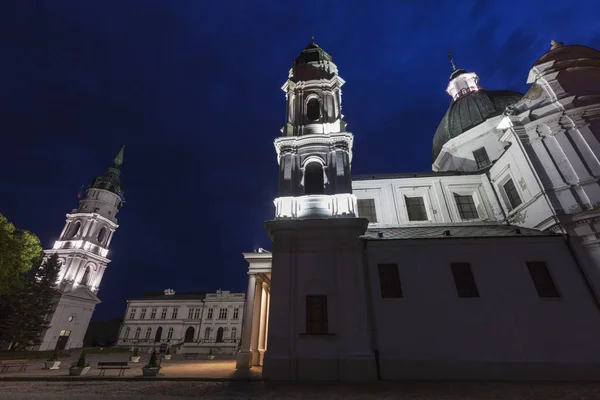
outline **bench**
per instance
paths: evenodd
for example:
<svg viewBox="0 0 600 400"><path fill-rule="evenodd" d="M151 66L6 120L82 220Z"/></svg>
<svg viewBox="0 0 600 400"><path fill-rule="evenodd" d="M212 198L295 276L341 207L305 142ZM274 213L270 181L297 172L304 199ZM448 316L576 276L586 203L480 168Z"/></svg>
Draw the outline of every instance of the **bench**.
<svg viewBox="0 0 600 400"><path fill-rule="evenodd" d="M116 376L124 376L125 369L126 370L131 368L128 366L128 362L124 361L126 362L98 362L98 368L100 371L99 376L105 376L105 373L107 369L119 369L119 374Z"/></svg>
<svg viewBox="0 0 600 400"><path fill-rule="evenodd" d="M184 358L185 360L190 359L197 359L198 355L198 353L184 353Z"/></svg>
<svg viewBox="0 0 600 400"><path fill-rule="evenodd" d="M19 368L19 371L26 371L27 366L31 365L30 364L29 360L0 360L0 373L2 373L6 372L11 368Z"/></svg>

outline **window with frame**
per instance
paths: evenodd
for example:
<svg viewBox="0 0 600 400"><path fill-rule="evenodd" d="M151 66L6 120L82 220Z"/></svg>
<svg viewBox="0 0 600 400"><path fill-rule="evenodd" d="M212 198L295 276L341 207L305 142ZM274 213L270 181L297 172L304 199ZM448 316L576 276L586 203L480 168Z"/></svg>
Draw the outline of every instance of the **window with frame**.
<svg viewBox="0 0 600 400"><path fill-rule="evenodd" d="M382 298L402 298L403 296L399 274L398 265L396 264L378 264L378 273L380 284L380 292Z"/></svg>
<svg viewBox="0 0 600 400"><path fill-rule="evenodd" d="M544 298L557 298L561 297L554 281L547 266L546 262L537 261L535 262L525 262L539 297Z"/></svg>
<svg viewBox="0 0 600 400"><path fill-rule="evenodd" d="M480 297L474 278L470 264L465 262L459 262L457 263L451 263L451 268L457 292L458 296L461 298L475 298Z"/></svg>
<svg viewBox="0 0 600 400"><path fill-rule="evenodd" d="M213 309L211 308L209 308L207 314L207 319L211 320L213 317Z"/></svg>
<svg viewBox="0 0 600 400"><path fill-rule="evenodd" d="M145 319L146 311L146 309L144 308L142 309L141 310L140 319Z"/></svg>
<svg viewBox="0 0 600 400"><path fill-rule="evenodd" d="M307 164L304 171L304 191L306 195L311 195L324 194L324 177L323 166L318 162L314 161Z"/></svg>
<svg viewBox="0 0 600 400"><path fill-rule="evenodd" d="M486 167L491 164L489 157L485 148L486 147L483 147L473 151L473 155L478 169L480 169Z"/></svg>
<svg viewBox="0 0 600 400"><path fill-rule="evenodd" d="M231 328L230 338L232 339L236 339L237 332L237 328L236 327L232 327L234 328Z"/></svg>
<svg viewBox="0 0 600 400"><path fill-rule="evenodd" d="M190 308L189 310L188 308L188 319L192 319L193 317L194 309Z"/></svg>
<svg viewBox="0 0 600 400"><path fill-rule="evenodd" d="M428 217L425 206L424 199L423 197L408 197L406 196L404 197L408 215L409 221L427 221Z"/></svg>
<svg viewBox="0 0 600 400"><path fill-rule="evenodd" d="M172 314L172 319L177 319L178 312L178 308L174 308Z"/></svg>
<svg viewBox="0 0 600 400"><path fill-rule="evenodd" d="M327 334L328 332L327 295L306 295L306 333L312 335Z"/></svg>
<svg viewBox="0 0 600 400"><path fill-rule="evenodd" d="M135 319L136 310L137 309L134 308L130 309L129 319Z"/></svg>
<svg viewBox="0 0 600 400"><path fill-rule="evenodd" d="M522 202L516 187L512 179L510 179L502 186L508 200L510 208L513 209L519 206Z"/></svg>
<svg viewBox="0 0 600 400"><path fill-rule="evenodd" d="M163 308L161 314L161 319L166 319L167 312L167 308Z"/></svg>
<svg viewBox="0 0 600 400"><path fill-rule="evenodd" d="M233 313L233 314L232 318L234 319L238 319L239 317L239 308L234 308Z"/></svg>
<svg viewBox="0 0 600 400"><path fill-rule="evenodd" d="M138 327L135 332L134 339L139 339L141 333L141 329L142 328Z"/></svg>
<svg viewBox="0 0 600 400"><path fill-rule="evenodd" d="M374 199L357 199L357 205L359 217L365 218L371 223L377 223L377 215L376 210L375 203Z"/></svg>
<svg viewBox="0 0 600 400"><path fill-rule="evenodd" d="M476 208L473 197L472 195L459 195L455 193L454 196L455 200L460 216L462 220L469 220L478 219L479 215Z"/></svg>
<svg viewBox="0 0 600 400"><path fill-rule="evenodd" d="M194 312L194 319L199 319L200 317L201 308L196 308Z"/></svg>
<svg viewBox="0 0 600 400"><path fill-rule="evenodd" d="M157 311L157 308L152 308L151 311L150 319L155 319Z"/></svg>
<svg viewBox="0 0 600 400"><path fill-rule="evenodd" d="M221 308L219 311L219 315L218 319L222 320L223 319L227 319L228 309L226 308Z"/></svg>
<svg viewBox="0 0 600 400"><path fill-rule="evenodd" d="M173 328L169 328L167 335L167 340L168 340L172 339L173 335Z"/></svg>
<svg viewBox="0 0 600 400"><path fill-rule="evenodd" d="M152 328L150 327L146 329L145 339L148 340L150 339L151 335Z"/></svg>
<svg viewBox="0 0 600 400"><path fill-rule="evenodd" d="M211 328L209 327L208 326L205 330L204 337L204 339L209 339L210 337L211 332Z"/></svg>
<svg viewBox="0 0 600 400"><path fill-rule="evenodd" d="M124 340L128 339L130 333L130 329L131 328L127 327L124 332L123 338Z"/></svg>

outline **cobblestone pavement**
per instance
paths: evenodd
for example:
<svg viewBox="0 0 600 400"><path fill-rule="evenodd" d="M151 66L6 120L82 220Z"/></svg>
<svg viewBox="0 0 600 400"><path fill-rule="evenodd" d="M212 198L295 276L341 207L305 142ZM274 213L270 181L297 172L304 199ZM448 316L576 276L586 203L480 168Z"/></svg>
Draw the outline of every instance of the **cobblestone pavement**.
<svg viewBox="0 0 600 400"><path fill-rule="evenodd" d="M142 399L149 400L168 399L172 400L193 398L225 400L236 399L269 399L273 400L300 399L356 400L360 399L441 400L511 400L515 399L540 400L585 400L600 399L600 383L514 383L402 382L398 383L386 382L363 384L319 384L315 383L295 384L260 382L198 382L182 381L142 382L138 381L122 382L100 382L96 381L80 382L0 382L0 398L4 400L36 400L71 399L76 400L91 399Z"/></svg>

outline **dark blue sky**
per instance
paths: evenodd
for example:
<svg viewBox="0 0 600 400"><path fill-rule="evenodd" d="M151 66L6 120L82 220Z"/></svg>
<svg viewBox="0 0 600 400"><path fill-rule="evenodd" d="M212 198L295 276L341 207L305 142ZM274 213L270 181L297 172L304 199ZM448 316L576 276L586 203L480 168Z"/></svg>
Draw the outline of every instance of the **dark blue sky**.
<svg viewBox="0 0 600 400"><path fill-rule="evenodd" d="M219 289L246 290L246 264L241 253L259 247L271 248L262 223L272 217L277 175L276 155L272 144L285 120L285 98L281 88L293 61L310 40L313 27L317 43L331 54L347 84L343 88L343 110L349 130L355 134L353 174L430 171L432 136L451 99L444 92L451 70L446 53L452 49L458 66L478 73L482 87L527 91L525 83L530 65L549 48L550 39L600 48L598 0L580 1L382 1L280 1L116 0L112 1L18 0L0 2L0 212L19 227L36 232L45 247L51 246L63 227L65 214L76 207L78 188L106 169L122 143L127 145L122 173L127 203L118 216L120 225L109 252L111 260L98 294L102 299L94 319L122 316L127 298L142 295L146 290L209 291Z"/></svg>

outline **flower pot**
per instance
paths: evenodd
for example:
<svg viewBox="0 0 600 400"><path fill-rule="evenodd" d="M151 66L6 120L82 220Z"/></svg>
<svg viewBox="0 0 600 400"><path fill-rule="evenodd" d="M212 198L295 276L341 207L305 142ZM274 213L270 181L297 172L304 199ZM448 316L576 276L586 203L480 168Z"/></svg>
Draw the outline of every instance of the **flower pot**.
<svg viewBox="0 0 600 400"><path fill-rule="evenodd" d="M69 368L69 376L83 376L87 374L91 367L87 366L85 367L73 367Z"/></svg>
<svg viewBox="0 0 600 400"><path fill-rule="evenodd" d="M136 363L139 362L140 358L140 356L130 356L130 362Z"/></svg>
<svg viewBox="0 0 600 400"><path fill-rule="evenodd" d="M61 363L61 361L46 361L45 364L45 369L58 370Z"/></svg>
<svg viewBox="0 0 600 400"><path fill-rule="evenodd" d="M173 355L167 354L169 355L164 355L164 359L167 360L171 360L171 356Z"/></svg>
<svg viewBox="0 0 600 400"><path fill-rule="evenodd" d="M160 370L160 367L150 368L144 367L142 368L143 376L157 376Z"/></svg>

